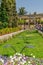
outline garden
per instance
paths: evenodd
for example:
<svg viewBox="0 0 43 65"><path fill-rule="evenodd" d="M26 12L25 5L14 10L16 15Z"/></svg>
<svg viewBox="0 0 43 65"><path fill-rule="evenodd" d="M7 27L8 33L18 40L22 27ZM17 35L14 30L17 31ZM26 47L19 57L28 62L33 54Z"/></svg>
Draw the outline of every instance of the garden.
<svg viewBox="0 0 43 65"><path fill-rule="evenodd" d="M26 12L25 7L23 7L19 8L19 10L17 13L16 8L16 1L14 0L1 0L0 3L0 65L43 65L43 21L40 20L40 18L38 22L35 18L35 21L36 25L32 23L33 27L31 27L31 26L30 22L31 24L30 19L27 24L26 19L22 18L19 18L20 15L20 17L27 14L27 10ZM40 22L41 22L41 27L39 24L38 23ZM27 27L24 26L28 26L28 29L27 31ZM34 26L37 25L35 26L37 27Z"/></svg>
<svg viewBox="0 0 43 65"><path fill-rule="evenodd" d="M8 55L9 56L14 54L15 53L19 52L20 53L24 53L25 55L30 56L32 54L39 58L43 58L43 37L36 31L25 31L16 35L13 35L11 40L11 38L8 40L4 41L1 43L0 44L0 48L1 52L0 50L0 55Z"/></svg>
<svg viewBox="0 0 43 65"><path fill-rule="evenodd" d="M33 30L31 31L27 30L23 32L16 35L13 35L11 39L10 37L10 39L5 41L1 43L0 44L0 48L1 52L0 50L0 56L11 57L9 56L14 56L14 54L15 54L18 53L16 54L22 54L24 58L24 54L25 56L30 58L32 59L31 60L36 58L37 59L43 60L43 37L39 34L37 30ZM16 56L20 57L18 55ZM23 65L22 63L21 65ZM31 58L31 57L32 57L33 58ZM29 60L29 59L28 58L28 60ZM27 63L27 60L26 61ZM35 59L35 61L36 61L36 60ZM19 62L19 61L18 60L18 62ZM24 63L25 65L25 62ZM35 64L35 63L34 62L34 64Z"/></svg>

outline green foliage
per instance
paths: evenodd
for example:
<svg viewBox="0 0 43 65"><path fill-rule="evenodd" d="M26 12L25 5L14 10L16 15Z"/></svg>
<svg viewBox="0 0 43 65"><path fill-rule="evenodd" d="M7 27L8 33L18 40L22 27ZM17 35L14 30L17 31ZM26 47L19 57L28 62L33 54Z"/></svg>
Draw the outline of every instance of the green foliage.
<svg viewBox="0 0 43 65"><path fill-rule="evenodd" d="M7 22L8 21L8 17L6 9L6 4L4 0L2 0L1 5L1 21L3 22Z"/></svg>
<svg viewBox="0 0 43 65"><path fill-rule="evenodd" d="M43 24L43 23L42 19L40 22Z"/></svg>
<svg viewBox="0 0 43 65"><path fill-rule="evenodd" d="M19 7L19 15L24 15L28 12L26 12L25 7L21 7L20 9Z"/></svg>
<svg viewBox="0 0 43 65"><path fill-rule="evenodd" d="M0 21L0 29L8 27L8 23L6 22L4 22L4 23Z"/></svg>
<svg viewBox="0 0 43 65"><path fill-rule="evenodd" d="M1 6L0 8L0 22L1 20Z"/></svg>
<svg viewBox="0 0 43 65"><path fill-rule="evenodd" d="M9 27L17 27L17 15L16 8L16 4L15 0L3 0L1 1L0 14L0 21L3 22L3 26L4 28L8 26ZM6 24L9 23L8 25ZM5 22L6 22L6 23L5 24Z"/></svg>
<svg viewBox="0 0 43 65"><path fill-rule="evenodd" d="M21 30L21 27L17 27L13 28L6 28L0 29L0 35L8 34L14 32ZM6 26L5 24L4 27Z"/></svg>
<svg viewBox="0 0 43 65"><path fill-rule="evenodd" d="M42 36L39 35L40 34L34 31L25 31L15 36L16 36L9 40L8 41L2 43L2 45L0 45L0 56L1 54L5 54L5 53L9 55L10 54L10 55L13 55L15 52L13 48L15 48L17 52L21 52L22 49L23 49L23 47L27 46L28 45L28 46L31 45L34 46L34 48L30 48L30 47L29 48L26 48L22 51L22 54L24 54L30 56L31 54L33 54L33 57L35 55L35 57L37 57L37 58L43 58L43 39ZM4 46L6 46L7 44L12 45L12 47L4 48ZM29 42L27 45L25 42ZM12 48L12 47L14 47ZM8 52L8 53L7 53Z"/></svg>
<svg viewBox="0 0 43 65"><path fill-rule="evenodd" d="M1 21L0 22L0 29L4 28L3 27L2 25L3 25Z"/></svg>
<svg viewBox="0 0 43 65"><path fill-rule="evenodd" d="M26 21L22 19L19 19L18 22L18 24L24 24Z"/></svg>
<svg viewBox="0 0 43 65"><path fill-rule="evenodd" d="M8 27L8 23L6 22L3 23L3 28L4 28Z"/></svg>
<svg viewBox="0 0 43 65"><path fill-rule="evenodd" d="M32 13L35 15L38 13L36 12Z"/></svg>

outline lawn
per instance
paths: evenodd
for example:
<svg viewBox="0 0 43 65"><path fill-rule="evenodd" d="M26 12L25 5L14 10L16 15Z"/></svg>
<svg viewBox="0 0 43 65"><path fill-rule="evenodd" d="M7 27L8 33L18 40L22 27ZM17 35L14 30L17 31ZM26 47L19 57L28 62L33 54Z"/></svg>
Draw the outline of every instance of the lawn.
<svg viewBox="0 0 43 65"><path fill-rule="evenodd" d="M31 56L31 54L35 55L37 59L38 58L43 58L43 39L41 35L36 31L25 31L15 36L11 39L1 44L0 45L0 55L9 55L7 56L12 55L17 52L22 53L26 55Z"/></svg>

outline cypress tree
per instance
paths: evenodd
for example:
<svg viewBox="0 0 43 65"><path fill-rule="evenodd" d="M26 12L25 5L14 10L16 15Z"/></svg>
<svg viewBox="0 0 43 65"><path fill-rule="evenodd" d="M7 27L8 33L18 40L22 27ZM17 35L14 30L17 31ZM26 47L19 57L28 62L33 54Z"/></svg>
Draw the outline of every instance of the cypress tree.
<svg viewBox="0 0 43 65"><path fill-rule="evenodd" d="M7 22L8 20L7 16L8 18L6 8L5 0L2 0L1 5L1 16L0 14L1 18L2 23L3 22Z"/></svg>
<svg viewBox="0 0 43 65"><path fill-rule="evenodd" d="M17 26L18 25L17 20L17 15L16 6L16 2L17 1L13 0L13 5L14 3L13 8L13 22L14 26Z"/></svg>
<svg viewBox="0 0 43 65"><path fill-rule="evenodd" d="M17 18L16 5L16 1L14 0L2 0L1 5L1 21L4 22L8 22L9 26L8 24L9 27L13 27L17 26Z"/></svg>

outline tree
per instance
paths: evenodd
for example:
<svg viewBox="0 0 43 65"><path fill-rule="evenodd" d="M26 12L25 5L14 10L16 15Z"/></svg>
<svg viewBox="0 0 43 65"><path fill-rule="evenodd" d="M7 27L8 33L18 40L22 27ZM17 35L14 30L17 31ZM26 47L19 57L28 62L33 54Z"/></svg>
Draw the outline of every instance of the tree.
<svg viewBox="0 0 43 65"><path fill-rule="evenodd" d="M20 9L19 7L19 15L24 15L28 12L26 12L25 7L21 7Z"/></svg>
<svg viewBox="0 0 43 65"><path fill-rule="evenodd" d="M7 26L11 27L13 27L17 26L17 18L16 5L16 1L14 0L2 0L1 5L1 21L4 22L8 22L10 24Z"/></svg>
<svg viewBox="0 0 43 65"><path fill-rule="evenodd" d="M23 19L18 19L18 24L22 25L22 23L23 25L25 21L25 23L27 22Z"/></svg>
<svg viewBox="0 0 43 65"><path fill-rule="evenodd" d="M5 28L8 27L8 23L6 22L5 22L1 25Z"/></svg>
<svg viewBox="0 0 43 65"><path fill-rule="evenodd" d="M14 26L18 26L17 18L18 20L17 15L16 6L16 2L13 0L13 5L14 3L13 7L12 11L13 9L12 13L13 11L13 24L12 22L14 28Z"/></svg>
<svg viewBox="0 0 43 65"><path fill-rule="evenodd" d="M1 20L1 6L0 8L0 22Z"/></svg>
<svg viewBox="0 0 43 65"><path fill-rule="evenodd" d="M0 22L0 29L4 28L3 27L2 25L3 25L1 21Z"/></svg>
<svg viewBox="0 0 43 65"><path fill-rule="evenodd" d="M35 15L38 13L36 12L32 13Z"/></svg>
<svg viewBox="0 0 43 65"><path fill-rule="evenodd" d="M2 0L1 5L1 12L0 17L1 15L1 21L3 22L7 22L8 21L8 17L6 9L6 1L4 0Z"/></svg>

